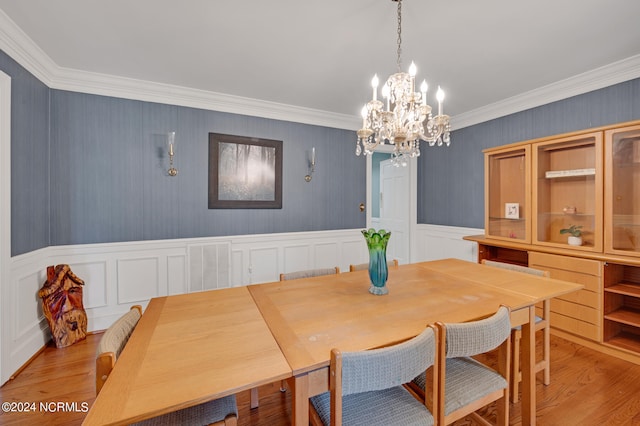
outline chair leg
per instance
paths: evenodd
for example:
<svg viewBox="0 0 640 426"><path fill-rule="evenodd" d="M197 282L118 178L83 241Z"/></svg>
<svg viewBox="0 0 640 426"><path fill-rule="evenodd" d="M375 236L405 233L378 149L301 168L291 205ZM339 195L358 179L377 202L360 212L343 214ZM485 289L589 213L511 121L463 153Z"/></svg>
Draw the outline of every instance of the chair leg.
<svg viewBox="0 0 640 426"><path fill-rule="evenodd" d="M496 425L503 426L509 426L509 394L508 390L505 390L503 398L497 401L497 412Z"/></svg>
<svg viewBox="0 0 640 426"><path fill-rule="evenodd" d="M286 392L286 380L281 380L280 391L281 392L283 393Z"/></svg>
<svg viewBox="0 0 640 426"><path fill-rule="evenodd" d="M512 332L512 354L511 361L512 359L511 368L511 402L516 403L519 399L519 383L521 379L520 366L520 343L522 335L521 330L514 329Z"/></svg>

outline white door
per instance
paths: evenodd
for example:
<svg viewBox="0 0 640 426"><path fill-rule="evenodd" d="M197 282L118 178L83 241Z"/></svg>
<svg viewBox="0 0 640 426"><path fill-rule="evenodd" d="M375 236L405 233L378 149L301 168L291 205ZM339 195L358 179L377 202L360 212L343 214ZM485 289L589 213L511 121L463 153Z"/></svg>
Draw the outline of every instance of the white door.
<svg viewBox="0 0 640 426"><path fill-rule="evenodd" d="M409 252L410 243L409 238L410 186L409 167L397 167L391 164L391 160L385 160L380 163L380 217L379 228L391 231L391 236L389 240L387 251L387 260L397 259L401 264L410 263Z"/></svg>

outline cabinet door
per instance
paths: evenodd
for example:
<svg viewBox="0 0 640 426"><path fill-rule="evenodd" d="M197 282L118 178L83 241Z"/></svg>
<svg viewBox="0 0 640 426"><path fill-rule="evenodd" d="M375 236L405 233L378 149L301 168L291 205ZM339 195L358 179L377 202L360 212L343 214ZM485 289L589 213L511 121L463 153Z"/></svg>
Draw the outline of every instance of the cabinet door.
<svg viewBox="0 0 640 426"><path fill-rule="evenodd" d="M605 190L605 208L607 221L605 225L605 249L608 253L625 255L640 256L640 125L611 130L605 132Z"/></svg>
<svg viewBox="0 0 640 426"><path fill-rule="evenodd" d="M536 244L588 251L602 251L602 198L603 194L602 163L602 131L563 138L550 140L533 144L533 223L532 242Z"/></svg>
<svg viewBox="0 0 640 426"><path fill-rule="evenodd" d="M490 151L485 153L485 233L492 238L512 240L530 243L530 145L517 147Z"/></svg>

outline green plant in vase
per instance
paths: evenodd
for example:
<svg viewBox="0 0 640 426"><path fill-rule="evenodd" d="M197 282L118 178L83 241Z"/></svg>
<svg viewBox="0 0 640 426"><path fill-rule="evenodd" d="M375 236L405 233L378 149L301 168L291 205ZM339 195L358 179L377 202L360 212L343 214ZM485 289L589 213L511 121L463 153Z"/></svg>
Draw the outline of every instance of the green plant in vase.
<svg viewBox="0 0 640 426"><path fill-rule="evenodd" d="M388 289L386 286L388 275L388 268L386 258L386 249L391 233L381 229L377 231L371 227L370 229L361 231L366 241L369 253L369 276L371 284L368 292L378 295L383 295L388 293Z"/></svg>
<svg viewBox="0 0 640 426"><path fill-rule="evenodd" d="M582 226L574 225L570 225L569 228L564 228L560 230L560 234L570 234L568 238L568 244L575 246L582 246Z"/></svg>

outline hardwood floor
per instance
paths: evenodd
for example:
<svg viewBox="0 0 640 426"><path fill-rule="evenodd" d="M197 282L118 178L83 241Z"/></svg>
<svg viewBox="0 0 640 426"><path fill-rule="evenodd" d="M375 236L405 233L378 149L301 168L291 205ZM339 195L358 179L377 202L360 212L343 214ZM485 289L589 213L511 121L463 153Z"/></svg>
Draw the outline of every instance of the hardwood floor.
<svg viewBox="0 0 640 426"><path fill-rule="evenodd" d="M552 335L552 380L549 386L537 385L537 419L539 425L565 426L580 425L640 425L640 366L595 351ZM0 413L0 425L80 425L84 417L86 409L93 403L95 390L94 364L96 347L101 335L90 335L86 340L64 349L48 347L25 369L15 378L0 388L0 402L31 403L35 404L35 411L28 413ZM279 393L279 383L260 387L260 407L251 411L249 407L249 391L238 394L239 425L277 426L290 424L291 408L291 392ZM511 424L520 425L520 403L511 405ZM456 426L473 425L471 421L465 419L455 423ZM486 411L486 418L492 418L492 409ZM72 404L57 406L59 402Z"/></svg>

